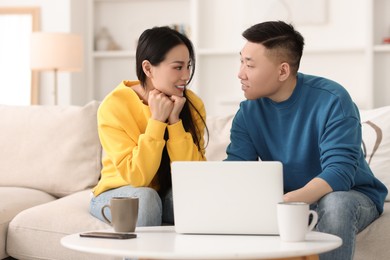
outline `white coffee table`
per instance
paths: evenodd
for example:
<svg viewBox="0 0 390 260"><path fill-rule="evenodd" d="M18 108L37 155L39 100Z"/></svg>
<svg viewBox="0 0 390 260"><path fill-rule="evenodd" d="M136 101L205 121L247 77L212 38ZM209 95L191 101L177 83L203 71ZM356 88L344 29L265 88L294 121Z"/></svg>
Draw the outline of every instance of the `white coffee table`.
<svg viewBox="0 0 390 260"><path fill-rule="evenodd" d="M332 250L342 245L342 240L336 236L324 233L316 232L310 232L307 236L305 242L289 243L281 242L280 236L226 235L185 235L176 233L173 226L161 226L159 227L140 227L135 230L138 237L134 239L124 240L93 238L83 238L76 234L68 235L61 239L61 244L66 247L74 250L91 253L118 256L126 258L155 259L275 259L315 255Z"/></svg>

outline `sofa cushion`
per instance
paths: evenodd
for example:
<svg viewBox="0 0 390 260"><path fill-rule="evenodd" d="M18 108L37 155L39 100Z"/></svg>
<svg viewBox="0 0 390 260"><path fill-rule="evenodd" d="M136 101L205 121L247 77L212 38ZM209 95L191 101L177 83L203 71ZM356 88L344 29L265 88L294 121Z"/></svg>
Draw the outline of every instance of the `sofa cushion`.
<svg viewBox="0 0 390 260"><path fill-rule="evenodd" d="M55 196L60 197L94 186L97 182L100 175L101 163L101 148L97 132L97 122L96 113L99 104L96 100L84 106L14 106L0 105L0 127L1 131L0 140L1 145L0 158L8 158L0 161L0 182L2 186L15 186L32 188L47 192Z"/></svg>
<svg viewBox="0 0 390 260"><path fill-rule="evenodd" d="M383 182L390 191L390 106L389 106L368 110L361 110L362 131L363 141L363 148L365 152L366 159L370 166L375 176ZM389 193L385 201L390 201L390 195Z"/></svg>
<svg viewBox="0 0 390 260"><path fill-rule="evenodd" d="M37 190L24 188L12 187L0 187L0 259L7 257L6 250L6 239L8 227L9 222L20 212L28 208L51 201L52 201L56 198L44 192Z"/></svg>
<svg viewBox="0 0 390 260"><path fill-rule="evenodd" d="M384 206L384 212L381 216L365 229L357 235L356 244L355 255L354 260L380 260L389 259L389 252L390 230L390 202L386 202Z"/></svg>
<svg viewBox="0 0 390 260"><path fill-rule="evenodd" d="M208 161L220 161L226 159L227 155L225 150L230 142L230 131L234 115L220 116L209 116L206 118L206 122L209 132L209 140L208 144L206 148L206 152L205 154ZM205 138L207 139L207 135Z"/></svg>
<svg viewBox="0 0 390 260"><path fill-rule="evenodd" d="M110 228L110 226L90 215L88 207L89 207L90 196L91 190L85 190L62 198L43 205L40 205L23 211L14 218L9 225L9 230L7 240L7 250L8 254L17 259L54 259L58 260L63 259L115 259L112 257L100 256L82 253L63 247L60 242L61 238L69 234L90 230L97 230Z"/></svg>

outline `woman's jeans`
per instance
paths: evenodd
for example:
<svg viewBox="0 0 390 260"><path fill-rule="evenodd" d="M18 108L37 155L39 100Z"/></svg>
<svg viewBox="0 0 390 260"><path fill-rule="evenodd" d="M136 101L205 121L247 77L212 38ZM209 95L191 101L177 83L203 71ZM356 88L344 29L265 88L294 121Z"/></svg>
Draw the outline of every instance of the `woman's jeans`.
<svg viewBox="0 0 390 260"><path fill-rule="evenodd" d="M319 218L317 226L317 231L333 234L340 237L343 241L342 246L335 250L320 255L320 260L326 260L330 259L335 260L352 260L354 254L356 238L356 235L376 219L379 217L378 211L372 200L362 193L357 191L352 190L350 191L340 191L332 192L324 196L314 207L318 214Z"/></svg>
<svg viewBox="0 0 390 260"><path fill-rule="evenodd" d="M90 213L97 218L105 222L102 216L101 211L102 207L107 204L110 204L110 199L114 197L139 197L139 211L138 215L137 226L159 226L163 223L174 224L173 206L172 195L172 190L169 190L162 199L154 189L146 187L140 187L136 188L131 186L124 186L122 187L106 191L97 196L92 198L90 204ZM111 212L106 207L105 212L106 217L111 220Z"/></svg>

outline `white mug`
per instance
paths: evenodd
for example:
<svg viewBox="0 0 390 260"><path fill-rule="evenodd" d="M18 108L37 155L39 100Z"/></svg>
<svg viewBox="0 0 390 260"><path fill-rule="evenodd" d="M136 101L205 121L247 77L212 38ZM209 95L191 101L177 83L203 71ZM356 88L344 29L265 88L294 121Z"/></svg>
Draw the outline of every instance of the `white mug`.
<svg viewBox="0 0 390 260"><path fill-rule="evenodd" d="M309 204L302 202L281 202L277 204L277 214L279 233L282 241L287 242L297 242L304 241L306 234L314 228L317 223L318 219L318 214L314 210L310 210ZM309 226L309 219L312 215L312 220Z"/></svg>

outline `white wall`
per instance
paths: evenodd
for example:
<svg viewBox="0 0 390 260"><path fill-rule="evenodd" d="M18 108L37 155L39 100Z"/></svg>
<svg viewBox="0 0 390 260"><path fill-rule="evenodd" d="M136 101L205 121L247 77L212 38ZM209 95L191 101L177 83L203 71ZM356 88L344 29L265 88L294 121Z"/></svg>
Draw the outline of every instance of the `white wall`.
<svg viewBox="0 0 390 260"><path fill-rule="evenodd" d="M228 47L241 45L243 41L241 37L242 28L246 28L255 23L269 19L296 20L296 26L306 39L305 53L302 62L301 71L306 73L322 75L338 81L346 87L360 107L365 108L372 106L372 91L368 86L369 82L365 54L365 50L368 40L368 29L366 5L369 0L231 0L214 0L212 1L203 1L202 4L213 4L218 11L208 18L205 12L203 23L214 23L215 30L210 30L210 36L199 40L201 45L213 37L217 39L217 47L224 48L223 43L229 42ZM80 33L87 38L87 0L0 0L0 6L39 6L41 10L41 31L73 32ZM71 73L59 72L59 104L84 104L88 101L86 67L80 73ZM41 104L52 104L52 88L53 76L51 72L41 72L40 97ZM202 93L210 103L214 102L220 94L231 93L231 98L241 94L238 79L227 86L221 86L225 93L214 93L212 89ZM309 4L313 1L319 1L325 4L325 12L321 12L317 22L315 18L302 18L311 10L297 8L298 3ZM200 63L197 69L201 70L211 69L222 75L227 71L236 75L235 68L225 68L222 61L221 66L209 68L200 68ZM224 27L226 19L234 20L234 26L230 28ZM229 101L229 95L218 101L224 102ZM228 8L227 1L234 7ZM230 59L240 60L238 56ZM204 45L213 46L210 42ZM205 86L210 89L215 86ZM289 8L284 5L290 3ZM329 48L328 52L322 51ZM228 16L226 12L231 12ZM315 19L311 23L310 19ZM217 87L215 91L220 91Z"/></svg>
<svg viewBox="0 0 390 260"><path fill-rule="evenodd" d="M210 28L199 32L199 47L204 48L237 49L237 53L229 56L217 55L204 57L197 63L197 73L203 75L208 72L209 77L199 79L195 84L199 94L205 102L207 113L220 115L236 111L238 107L238 101L244 99L237 77L239 62L239 52L243 45L241 34L246 28L257 23L269 20L282 20L292 23L305 39L305 46L300 71L304 73L327 77L340 83L348 90L354 100L360 108L370 108L374 106L373 87L370 76L371 71L369 54L371 34L370 29L369 4L371 0L230 0L199 0L202 17L199 24L200 28Z"/></svg>
<svg viewBox="0 0 390 260"><path fill-rule="evenodd" d="M307 25L296 26L305 38L306 44L304 53L301 64L301 71L310 74L315 74L327 77L336 81L343 85L349 92L354 100L360 108L369 108L373 106L373 92L371 88L373 83L370 80L370 73L369 60L367 56L367 48L370 40L369 25L369 19L367 10L367 0L330 0L327 5L328 11L327 19L326 23L315 26Z"/></svg>

